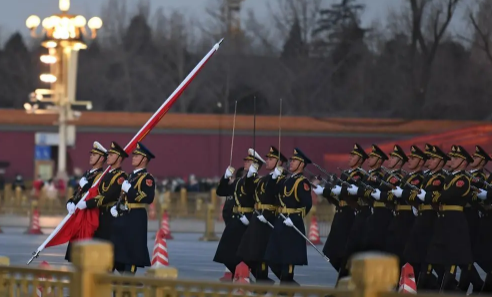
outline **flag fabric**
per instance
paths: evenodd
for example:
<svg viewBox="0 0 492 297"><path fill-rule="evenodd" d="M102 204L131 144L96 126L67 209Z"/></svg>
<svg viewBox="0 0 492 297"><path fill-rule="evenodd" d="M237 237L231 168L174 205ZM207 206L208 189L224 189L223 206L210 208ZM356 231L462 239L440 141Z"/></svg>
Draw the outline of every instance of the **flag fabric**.
<svg viewBox="0 0 492 297"><path fill-rule="evenodd" d="M81 210L77 208L72 215L68 215L65 218L39 248L34 252L35 256L46 247L50 247L60 245L72 241L92 238L99 224L99 209L85 209ZM185 79L160 107L141 129L127 145L124 150L128 155L136 148L136 143L142 140L157 124L167 112L187 87L218 49L223 40L223 38L213 47L189 74ZM82 197L81 201L93 198L98 194L98 186L103 176L110 170L110 165L93 184L90 190Z"/></svg>

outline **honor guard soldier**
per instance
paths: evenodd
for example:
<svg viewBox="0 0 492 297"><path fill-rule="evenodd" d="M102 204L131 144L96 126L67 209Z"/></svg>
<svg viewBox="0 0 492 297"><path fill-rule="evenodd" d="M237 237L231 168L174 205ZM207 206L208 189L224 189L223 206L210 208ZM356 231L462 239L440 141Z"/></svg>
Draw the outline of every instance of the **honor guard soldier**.
<svg viewBox="0 0 492 297"><path fill-rule="evenodd" d="M312 162L303 152L296 148L294 151L289 167L291 174L283 183L278 196L280 205L278 212L279 214L274 223L274 228L271 235L265 255L265 258L272 270L281 269L280 284L292 284L299 285L294 280L294 265L308 265L306 240L297 232L301 232L305 236L304 216L310 211L312 205L311 186L308 180L303 174L304 167Z"/></svg>
<svg viewBox="0 0 492 297"><path fill-rule="evenodd" d="M339 271L344 257L346 256L345 249L346 243L355 219L355 211L358 209L357 198L348 194L347 189L347 184L352 184L361 179L364 175L360 168L365 161L369 157L360 145L356 143L350 154L348 163L350 169L343 171L338 181L333 187L327 186L326 188L319 186L313 189L316 194L321 195L327 199L337 197L338 203L336 203L336 212L333 219L328 237L323 249L323 253L330 259L330 263L337 272ZM361 226L365 224L366 217L362 217L364 218L358 222Z"/></svg>
<svg viewBox="0 0 492 297"><path fill-rule="evenodd" d="M234 196L226 196L222 211L222 217L224 221L224 222L226 226L231 219L232 219L234 206L235 204L234 200ZM240 168L236 170L235 175L235 179L230 179L229 183L235 182L233 181L243 176L244 174L244 168Z"/></svg>
<svg viewBox="0 0 492 297"><path fill-rule="evenodd" d="M467 203L464 209L464 213L467 219L470 238L474 261L480 266L480 257L482 246L487 246L490 248L490 245L484 244L479 244L479 240L481 213L484 209L483 201L479 198L475 203ZM471 169L469 172L468 176L471 177L472 186L480 189L486 187L485 182L487 178L484 168L487 163L491 160L490 156L480 146L476 145L474 154L473 155L473 161L470 165ZM473 286L473 293L480 293L484 283L474 265L468 265L469 274L460 274L459 288L466 293L471 282ZM492 271L492 266L489 270L487 265L483 265L486 267L481 267L484 271ZM485 234L489 234L491 229L488 229ZM491 253L489 248L486 253ZM468 275L468 280L463 277Z"/></svg>
<svg viewBox="0 0 492 297"><path fill-rule="evenodd" d="M230 184L229 179L233 176L234 168L228 167L216 190L216 195L224 197L233 196L235 205L233 209L232 219L226 226L219 242L213 261L224 264L234 277L236 266L241 262L241 258L237 256L237 251L242 239L243 235L249 224L253 214L255 201L253 196L255 191L255 181L257 178L257 172L265 162L257 152L253 149L249 149L247 157L244 158L244 169L247 175L237 178Z"/></svg>
<svg viewBox="0 0 492 297"><path fill-rule="evenodd" d="M402 178L398 186L387 194L387 200L394 202L395 206L394 217L389 226L386 241L386 251L397 256L399 260L399 268L406 263L403 253L410 233L414 224L416 215L418 215L418 209L410 205L407 200L410 196L412 190L420 190L423 184L424 176L422 169L427 159L427 155L420 149L416 145L412 145L408 156L408 168L412 171Z"/></svg>
<svg viewBox="0 0 492 297"><path fill-rule="evenodd" d="M273 285L274 281L268 278L268 266L264 259L265 254L272 230L277 208L277 204L278 182L281 176L284 177L284 172L282 165L287 162L286 157L282 154L272 145L266 157L265 169L271 173L255 180L255 191L254 195L255 203L255 212L252 216L251 223L244 234L240 245L238 249L238 255L250 268L257 282L261 282ZM276 276L280 278L282 272L278 271L273 271Z"/></svg>
<svg viewBox="0 0 492 297"><path fill-rule="evenodd" d="M89 163L93 168L84 173L79 182L79 186L72 196L67 202L66 206L69 213L73 213L76 209L76 205L88 190L91 188L94 181L99 178L103 171L103 165L106 161L107 155L107 151L99 142L95 141L92 148L90 152ZM71 257L70 253L71 247L71 243L69 242L66 253L65 259L71 263Z"/></svg>
<svg viewBox="0 0 492 297"><path fill-rule="evenodd" d="M481 182L480 191L476 197L481 201L480 206L480 213L481 215L478 230L478 239L476 243L474 252L475 262L487 273L481 293L486 294L492 293L492 237L490 233L492 229L492 190L490 184L492 181L492 175L489 175L485 182ZM480 148L480 153L476 152L474 155L478 154L483 157L487 161L482 165L485 166L487 162L491 160L489 155L484 150ZM475 284L473 290L475 293Z"/></svg>
<svg viewBox="0 0 492 297"><path fill-rule="evenodd" d="M375 202L371 195L374 190L381 185L381 180L385 177L381 167L384 162L388 159L387 155L376 145L373 144L371 153L369 154L368 163L370 169L367 175L363 179L360 187L352 185L348 188L348 192L352 195L363 198L367 204L371 206L372 210L367 219L365 228L363 233L359 235L360 237L356 251L365 251L374 249L378 249L376 242L379 238L382 231L375 228L378 226L378 221L381 216L387 216L388 208L387 210L384 203Z"/></svg>
<svg viewBox="0 0 492 297"><path fill-rule="evenodd" d="M373 215L369 217L372 219L372 224L368 226L370 228L367 236L366 247L369 250L386 251L386 240L388 233L388 227L393 219L394 201L394 196L391 190L399 184L403 177L401 167L409 160L402 148L398 145L394 145L393 151L390 154L388 168L391 170L386 172L382 180L385 180L384 184L379 186L383 189L381 190L377 188L371 193L371 197L375 200L373 203Z"/></svg>
<svg viewBox="0 0 492 297"><path fill-rule="evenodd" d="M120 200L117 204L111 208L111 213L114 218L111 240L114 246L114 254L115 268L118 272L135 274L138 267L146 267L151 265L147 244L147 237L148 219L146 206L151 204L154 200L155 194L155 181L153 176L147 170L148 163L156 157L141 143L138 141L132 157L132 165L135 169L122 184L121 189L123 193L124 200Z"/></svg>
<svg viewBox="0 0 492 297"><path fill-rule="evenodd" d="M430 171L424 178L421 189L423 189L418 191L414 189L410 190L403 189L402 193L402 197L408 197L407 203L418 208L418 216L415 221L407 242L403 255L404 259L413 266L417 284L417 288L438 289L438 283L430 271L427 275L426 258L428 249L434 234L434 223L437 217L437 211L438 207L436 203L416 196L425 193L439 192L443 188L446 177L443 168L449 159L448 155L443 152L439 147L426 144L425 153L429 159L427 162ZM406 191L410 191L409 195Z"/></svg>
<svg viewBox="0 0 492 297"><path fill-rule="evenodd" d="M473 191L471 189L471 181L464 171L469 163L473 163L473 159L469 154L462 146L453 147L454 150L451 155L451 167L453 171L450 175L446 177L444 188L440 191L428 191L422 190L417 196L420 200L439 204L439 214L434 226L434 233L427 256L426 263L429 264L428 271L431 269L431 265L435 265L443 266L445 270L442 280L441 291L453 291L456 289L455 280L456 269L459 265L462 274L470 274L467 265L473 264L473 260L471 246L466 217L463 212L464 207L471 199ZM467 276L462 276L466 279Z"/></svg>
<svg viewBox="0 0 492 297"><path fill-rule="evenodd" d="M107 164L111 166L111 170L106 174L103 177L98 187L98 195L95 197L84 202L80 202L76 207L90 209L99 208L99 225L93 237L99 239L107 240L109 241L111 237L113 218L110 212L111 207L115 205L120 195L122 182L126 179L127 175L121 168L121 164L128 156L124 150L116 142L112 142L107 158Z"/></svg>

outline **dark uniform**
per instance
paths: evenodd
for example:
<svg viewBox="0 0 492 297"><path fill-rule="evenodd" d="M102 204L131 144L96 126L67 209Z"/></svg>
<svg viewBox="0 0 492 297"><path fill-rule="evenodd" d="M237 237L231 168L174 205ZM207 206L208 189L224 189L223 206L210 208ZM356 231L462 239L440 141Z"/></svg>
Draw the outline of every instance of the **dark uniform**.
<svg viewBox="0 0 492 297"><path fill-rule="evenodd" d="M400 267L406 263L403 253L410 233L413 227L415 220L415 216L411 206L408 202L408 199L412 192L410 190L417 188L420 189L423 183L424 175L422 171L417 171L406 174L406 176L401 179L399 186L403 190L400 197L390 194L393 192L388 192L385 199L390 202L394 201L394 217L389 226L386 241L386 251L399 257ZM427 158L424 152L412 144L410 156L422 159L424 163ZM384 200L382 192L381 196L381 200Z"/></svg>
<svg viewBox="0 0 492 297"><path fill-rule="evenodd" d="M279 177L274 178L272 173L255 180L255 191L254 195L255 203L255 213L253 213L251 222L244 234L242 238L241 243L238 249L238 255L250 268L257 282L263 282L272 284L275 282L268 278L268 267L264 259L265 254L272 230L272 227L265 223L261 222L258 218L258 213L273 225L277 208L277 195L279 191L278 187ZM279 159L279 152L275 147L271 146L269 152L266 157ZM284 164L288 160L280 153L280 159ZM280 271L273 271L277 275L280 279Z"/></svg>
<svg viewBox="0 0 492 297"><path fill-rule="evenodd" d="M227 196L225 199L224 205L222 209L222 217L224 221L225 225L227 225L231 220L233 215L233 211L235 203L233 194L232 196ZM235 179L236 179L240 178L243 174L244 172L244 168L239 168L235 173ZM231 180L229 182L231 183L235 180Z"/></svg>
<svg viewBox="0 0 492 297"><path fill-rule="evenodd" d="M82 187L79 186L74 192L71 198L67 202L67 204L72 203L76 205L84 195L92 186L95 180L99 178L103 171L103 167L100 168L92 169L84 173L82 177L86 179L87 183ZM98 143L94 141L93 147L90 152L92 154L97 154L106 159L107 155L107 151ZM65 260L71 262L71 243L69 242L65 256Z"/></svg>
<svg viewBox="0 0 492 297"><path fill-rule="evenodd" d="M481 292L487 294L492 293L492 238L491 234L492 226L492 188L484 186L483 188L487 190L486 196L486 200L481 202L481 215L478 234L478 239L474 253L476 263L487 273ZM489 175L487 179L487 183L492 183L492 175Z"/></svg>
<svg viewBox="0 0 492 297"><path fill-rule="evenodd" d="M253 214L255 201L253 196L255 191L255 184L254 182L257 178L256 173L249 177L247 175L235 179L231 184L225 177L222 177L216 190L217 196L234 196L234 204L232 218L225 228L218 245L213 261L224 264L234 277L236 266L241 262L241 258L237 255L237 251L242 239L243 235L248 227L240 219L244 216L250 223ZM264 162L254 150L250 149L247 156L243 160L250 160L258 164L263 164Z"/></svg>
<svg viewBox="0 0 492 297"><path fill-rule="evenodd" d="M126 173L120 168L112 168L108 173L103 176L98 188L98 195L95 197L86 201L88 210L89 209L99 208L99 225L94 234L93 238L110 241L112 232L112 224L114 219L110 212L111 207L115 205L120 195L122 182L127 178ZM128 156L118 143L112 142L111 147L108 153L115 153L124 159Z"/></svg>
<svg viewBox="0 0 492 297"><path fill-rule="evenodd" d="M323 196L331 203L336 205L336 212L333 219L328 237L323 249L323 253L330 259L330 262L336 271L339 271L345 255L345 248L355 217L355 212L358 206L356 199L349 195L346 189L338 195L338 199L333 199L332 187L326 187L323 192ZM360 168L355 168L343 172L336 184L344 189L342 181L352 184L354 184L364 176ZM353 149L349 154L357 155L364 161L369 157L359 144L355 144Z"/></svg>
<svg viewBox="0 0 492 297"><path fill-rule="evenodd" d="M442 191L427 192L425 196L425 201L429 203L439 203L439 214L434 227L434 236L431 242L425 263L443 266L445 270L441 286L441 290L446 291L452 291L456 288L454 283L457 265L462 266L462 273L467 273L467 266L473 263L471 244L466 217L463 212L464 206L470 201L471 193L471 179L462 171L457 171L449 175L446 179ZM470 164L474 160L463 147L457 146L452 155L454 157L461 158Z"/></svg>
<svg viewBox="0 0 492 297"><path fill-rule="evenodd" d="M279 197L280 208L278 210L279 214L274 223L274 229L272 233L266 250L265 259L273 269L281 269L280 285L289 284L299 285L294 280L294 265L302 266L308 264L307 257L307 249L306 240L292 227L285 224L287 220L282 217L282 215L291 220L294 226L305 236L304 216L308 214L312 206L311 185L307 178L301 173L295 173L286 178L280 190ZM303 152L296 148L291 159L300 161L307 165L312 162Z"/></svg>
<svg viewBox="0 0 492 297"><path fill-rule="evenodd" d="M124 272L135 273L138 267L151 266L147 244L147 239L148 219L146 206L151 204L154 200L155 194L155 181L153 176L144 168L140 168L135 170L128 176L127 181L130 185L129 189L123 194L124 200L120 200L112 211L116 210L117 216L113 222L113 230L111 240L114 246L114 253L115 269L122 273ZM141 155L150 160L156 158L142 143L138 142L133 154Z"/></svg>
<svg viewBox="0 0 492 297"><path fill-rule="evenodd" d="M407 203L417 208L419 212L409 235L405 249L403 253L403 258L413 266L418 288L431 288L431 273L427 274L427 267L423 266L426 262L426 258L430 243L434 234L434 223L437 218L437 203L430 201L421 201L417 196L418 192L412 189L404 189L402 195L405 199ZM441 190L447 175L441 170L435 172L429 172L425 175L421 188L428 193ZM426 144L425 153L428 158L435 157L447 162L449 158L439 147ZM422 280L420 278L427 275L428 279Z"/></svg>
<svg viewBox="0 0 492 297"><path fill-rule="evenodd" d="M479 244L480 238L481 212L487 212L482 201L478 200L473 203L469 203L465 206L464 213L467 219L469 232L474 260L480 266L479 262L481 255L482 245ZM470 283L473 285L473 292L478 293L481 291L484 283L474 265L472 264L468 266L469 274L461 274L460 278L459 287L462 291L467 291ZM483 169L469 171L472 178L472 185L477 188L485 188L484 182L487 178ZM492 160L488 154L479 146L477 144L473 157L479 158L484 162L483 166L485 166L488 161ZM489 270L486 263L482 269L485 271L492 271L491 268ZM491 229L487 229L487 234L489 233ZM465 276L469 276L466 280Z"/></svg>

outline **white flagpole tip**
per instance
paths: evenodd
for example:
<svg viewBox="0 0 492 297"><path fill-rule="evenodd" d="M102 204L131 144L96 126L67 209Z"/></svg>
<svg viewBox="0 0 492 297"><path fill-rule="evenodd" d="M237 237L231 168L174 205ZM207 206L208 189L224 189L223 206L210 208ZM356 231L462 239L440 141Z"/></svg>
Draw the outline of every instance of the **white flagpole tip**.
<svg viewBox="0 0 492 297"><path fill-rule="evenodd" d="M223 37L219 42L214 45L214 49L216 52L219 48L224 39Z"/></svg>

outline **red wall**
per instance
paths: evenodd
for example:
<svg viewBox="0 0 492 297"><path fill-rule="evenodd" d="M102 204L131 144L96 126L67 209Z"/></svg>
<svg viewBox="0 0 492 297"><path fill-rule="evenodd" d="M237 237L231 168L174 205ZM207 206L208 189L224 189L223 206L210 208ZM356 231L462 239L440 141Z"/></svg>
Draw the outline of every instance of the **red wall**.
<svg viewBox="0 0 492 297"><path fill-rule="evenodd" d="M230 153L231 137L229 133L223 135L184 132L173 131L173 133L154 133L147 136L143 143L157 156L149 166L149 170L158 178L169 176L178 176L185 177L190 174L194 174L199 177L210 177L222 175L229 163ZM348 153L352 148L355 141L364 146L393 139L396 137L376 137L355 135L351 136L306 136L288 135L282 137L281 151L288 157L292 154L294 147L298 147L317 163L323 164L323 154L328 153ZM28 180L34 177L34 132L20 132L0 131L0 161L10 161L10 166L7 170L7 179L11 180L18 172ZM68 149L68 169L70 174L75 166L83 170L87 169L88 156L92 143L96 140L108 147L113 140L124 146L133 137L133 133L99 133L77 132L76 146ZM234 142L233 166L237 168L242 165L242 159L247 153L247 149L253 146L252 135L236 135ZM277 135L263 136L256 135L256 150L263 156L267 151L270 145L278 146L278 139ZM124 166L125 170L131 170L129 161L125 161Z"/></svg>

